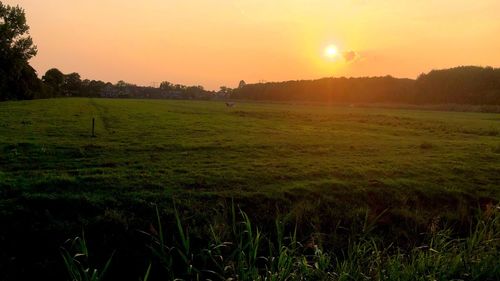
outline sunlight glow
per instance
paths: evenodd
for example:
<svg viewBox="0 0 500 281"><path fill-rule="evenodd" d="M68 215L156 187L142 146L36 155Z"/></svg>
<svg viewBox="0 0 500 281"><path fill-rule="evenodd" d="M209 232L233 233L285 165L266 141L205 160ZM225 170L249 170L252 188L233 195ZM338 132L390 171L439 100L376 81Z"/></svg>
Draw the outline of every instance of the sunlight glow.
<svg viewBox="0 0 500 281"><path fill-rule="evenodd" d="M339 53L337 47L334 45L330 45L325 48L325 52L324 52L326 57L332 59L336 58L337 57Z"/></svg>
<svg viewBox="0 0 500 281"><path fill-rule="evenodd" d="M38 47L38 54L30 62L41 77L50 68L56 67L65 73L78 72L82 77L114 82L121 80L141 85L151 85L152 81L168 81L188 85L202 84L206 89L217 90L222 86L236 87L243 78L246 82L299 80L330 76L373 76L389 74L399 77L416 78L421 72L458 65L483 65L500 66L500 22L498 18L500 0L442 0L438 1L354 0L282 0L266 1L224 0L214 1L202 0L180 1L150 0L106 0L67 1L63 0L0 0L3 4L20 5L25 9L31 36Z"/></svg>

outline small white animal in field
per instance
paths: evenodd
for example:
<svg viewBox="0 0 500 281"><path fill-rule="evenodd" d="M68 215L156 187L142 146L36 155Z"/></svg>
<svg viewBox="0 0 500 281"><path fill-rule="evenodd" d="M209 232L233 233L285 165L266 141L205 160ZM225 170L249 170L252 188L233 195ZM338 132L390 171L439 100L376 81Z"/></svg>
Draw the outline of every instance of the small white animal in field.
<svg viewBox="0 0 500 281"><path fill-rule="evenodd" d="M231 108L234 107L235 103L229 102L224 103L226 104L226 106Z"/></svg>

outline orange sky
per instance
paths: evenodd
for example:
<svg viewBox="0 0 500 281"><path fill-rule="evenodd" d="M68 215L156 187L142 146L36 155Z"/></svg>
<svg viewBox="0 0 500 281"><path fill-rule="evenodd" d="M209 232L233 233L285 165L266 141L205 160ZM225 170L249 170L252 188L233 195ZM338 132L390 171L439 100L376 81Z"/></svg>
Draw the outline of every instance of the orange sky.
<svg viewBox="0 0 500 281"><path fill-rule="evenodd" d="M25 9L33 38L39 49L38 55L30 62L41 75L49 68L56 67L65 72L78 72L84 78L115 82L119 80L145 85L166 80L187 85L200 84L209 89L216 89L223 84L234 88L242 78L248 83L261 80L272 81L319 78L329 76L369 76L390 74L394 76L415 78L418 74L432 69L464 65L500 66L500 1L496 0L302 0L141 0L27 0L23 1L3 0L5 4L19 5ZM347 62L341 55L333 59L324 57L324 49L333 43L340 52L355 52L354 58Z"/></svg>

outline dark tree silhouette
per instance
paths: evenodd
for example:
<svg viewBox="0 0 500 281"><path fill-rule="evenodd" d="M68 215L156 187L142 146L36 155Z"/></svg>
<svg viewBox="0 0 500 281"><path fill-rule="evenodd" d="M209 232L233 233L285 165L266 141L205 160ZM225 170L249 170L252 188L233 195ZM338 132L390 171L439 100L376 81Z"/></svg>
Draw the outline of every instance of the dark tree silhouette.
<svg viewBox="0 0 500 281"><path fill-rule="evenodd" d="M384 77L346 78L326 78L315 80L308 80L251 84L247 84L232 91L231 98L266 100L277 100L284 101L289 100L306 101L329 102L351 103L392 102L408 102L414 94L413 88L414 80L408 79L399 79L389 76Z"/></svg>
<svg viewBox="0 0 500 281"><path fill-rule="evenodd" d="M79 95L81 96L92 97L99 97L104 90L106 83L102 81L90 80L86 79L81 82L81 86Z"/></svg>
<svg viewBox="0 0 500 281"><path fill-rule="evenodd" d="M50 97L54 97L61 96L62 94L62 90L64 82L64 75L61 71L56 68L53 68L48 70L42 78L42 80L46 86L47 88L48 94Z"/></svg>
<svg viewBox="0 0 500 281"><path fill-rule="evenodd" d="M41 88L40 83L36 75L36 71L28 64L28 60L37 54L37 49L29 35L29 27L26 23L26 17L23 9L18 6L14 7L0 3L0 100L19 99L29 99L34 98Z"/></svg>
<svg viewBox="0 0 500 281"><path fill-rule="evenodd" d="M79 74L75 72L65 75L64 74L63 91L64 95L67 96L81 96L81 92L82 82Z"/></svg>
<svg viewBox="0 0 500 281"><path fill-rule="evenodd" d="M442 70L433 70L427 74L423 74L419 76L416 82L416 89L418 93L417 102L424 103L446 103L469 104L500 104L500 69L496 69L489 67L463 66L454 68Z"/></svg>
<svg viewBox="0 0 500 281"><path fill-rule="evenodd" d="M173 86L175 86L171 83L167 81L163 81L162 83L161 81L160 88L160 89L164 90L168 90L166 91L173 89Z"/></svg>
<svg viewBox="0 0 500 281"><path fill-rule="evenodd" d="M454 68L441 70L434 70L426 74L420 75L417 80L407 79L400 79L389 76L382 77L340 78L326 78L315 80L308 80L250 84L234 89L231 93L231 98L263 100L332 102L341 103L410 103L433 104L467 104L500 105L500 69L487 67L463 66Z"/></svg>

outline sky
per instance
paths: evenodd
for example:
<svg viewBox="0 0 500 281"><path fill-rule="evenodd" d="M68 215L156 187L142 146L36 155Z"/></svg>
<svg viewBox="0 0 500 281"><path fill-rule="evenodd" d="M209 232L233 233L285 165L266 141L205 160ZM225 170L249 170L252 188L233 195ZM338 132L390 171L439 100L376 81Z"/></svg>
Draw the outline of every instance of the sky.
<svg viewBox="0 0 500 281"><path fill-rule="evenodd" d="M38 55L30 61L41 77L47 69L55 67L66 73L77 72L84 78L115 82L119 80L146 86L154 86L163 81L188 85L201 85L211 90L224 86L236 87L241 79L251 83L262 81L278 81L347 76L389 76L415 78L422 72L461 65L500 66L500 1L496 0L213 0L42 0L3 0L3 4L18 5L25 9L31 36L38 47Z"/></svg>

